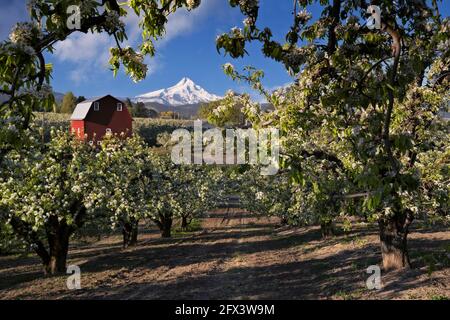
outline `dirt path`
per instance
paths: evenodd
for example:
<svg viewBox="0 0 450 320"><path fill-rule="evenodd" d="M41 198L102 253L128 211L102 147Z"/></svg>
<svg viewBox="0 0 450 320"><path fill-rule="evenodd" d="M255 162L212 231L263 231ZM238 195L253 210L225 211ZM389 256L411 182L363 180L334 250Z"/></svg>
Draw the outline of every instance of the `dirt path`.
<svg viewBox="0 0 450 320"><path fill-rule="evenodd" d="M38 261L35 257L24 258L0 257L0 299L35 298L60 299L281 299L390 299L394 298L423 299L450 297L450 230L416 230L411 236L410 244L413 262L419 267L402 275L391 273L383 275L383 289L379 291L368 291L365 286L367 266L379 263L379 252L376 231L366 226L359 226L352 232L340 235L332 239L322 240L317 227L299 228L280 228L276 219L256 218L238 210L229 214L217 213L203 220L203 231L183 238L160 239L155 229L141 235L139 246L122 251L119 237L111 237L87 246L75 246L71 249L69 264L79 265L82 271L81 290L71 291L66 288L64 276L42 278Z"/></svg>

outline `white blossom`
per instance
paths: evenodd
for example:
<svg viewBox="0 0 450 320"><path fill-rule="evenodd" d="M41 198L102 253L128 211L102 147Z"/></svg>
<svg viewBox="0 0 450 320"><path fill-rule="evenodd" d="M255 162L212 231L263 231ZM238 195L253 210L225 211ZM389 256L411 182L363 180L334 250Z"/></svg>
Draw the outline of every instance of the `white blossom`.
<svg viewBox="0 0 450 320"><path fill-rule="evenodd" d="M192 10L196 8L201 4L201 0L186 0L186 2L188 10Z"/></svg>
<svg viewBox="0 0 450 320"><path fill-rule="evenodd" d="M38 37L39 39L40 34L39 30L33 24L28 22L23 22L25 23L17 23L13 28L9 36L10 41L15 44L21 43L22 44L30 44L32 40L36 37Z"/></svg>

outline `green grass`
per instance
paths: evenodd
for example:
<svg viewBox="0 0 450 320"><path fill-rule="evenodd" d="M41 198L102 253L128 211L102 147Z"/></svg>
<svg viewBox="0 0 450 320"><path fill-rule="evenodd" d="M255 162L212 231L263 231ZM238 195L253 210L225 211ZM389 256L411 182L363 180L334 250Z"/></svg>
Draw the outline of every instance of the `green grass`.
<svg viewBox="0 0 450 320"><path fill-rule="evenodd" d="M368 242L368 240L357 235L349 236L346 235L344 238L340 239L340 242L344 244L353 244L359 247L365 246Z"/></svg>
<svg viewBox="0 0 450 320"><path fill-rule="evenodd" d="M360 299L362 295L365 291L365 289L357 289L352 292L348 292L341 290L336 293L335 294L334 296L338 298L342 298L344 300L355 300Z"/></svg>
<svg viewBox="0 0 450 320"><path fill-rule="evenodd" d="M412 253L411 257L420 261L423 265L427 266L427 271L429 276L431 276L433 272L442 268L450 267L450 260L448 247L443 246L441 250L433 252L416 252L418 251Z"/></svg>
<svg viewBox="0 0 450 320"><path fill-rule="evenodd" d="M182 237L190 235L195 232L200 231L202 230L201 221L202 220L194 218L188 226L186 230L181 230L181 229L178 225L177 227L173 229L172 236L175 237Z"/></svg>
<svg viewBox="0 0 450 320"><path fill-rule="evenodd" d="M442 295L434 295L429 298L432 300L450 300L450 298L446 296Z"/></svg>

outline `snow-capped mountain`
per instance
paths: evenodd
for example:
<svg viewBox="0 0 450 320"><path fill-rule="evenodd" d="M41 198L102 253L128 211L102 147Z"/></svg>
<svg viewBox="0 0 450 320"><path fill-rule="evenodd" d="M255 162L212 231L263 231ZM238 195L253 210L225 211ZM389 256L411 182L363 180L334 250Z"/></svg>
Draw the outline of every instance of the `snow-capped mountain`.
<svg viewBox="0 0 450 320"><path fill-rule="evenodd" d="M204 103L222 99L219 96L209 93L190 79L185 77L175 85L171 87L140 95L135 98L135 102L156 103L164 105L175 106L190 105Z"/></svg>

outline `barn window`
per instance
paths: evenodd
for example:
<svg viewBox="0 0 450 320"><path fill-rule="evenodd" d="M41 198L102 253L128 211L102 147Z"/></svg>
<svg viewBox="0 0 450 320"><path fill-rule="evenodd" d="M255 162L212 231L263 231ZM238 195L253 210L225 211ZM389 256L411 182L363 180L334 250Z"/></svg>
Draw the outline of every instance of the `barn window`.
<svg viewBox="0 0 450 320"><path fill-rule="evenodd" d="M122 111L122 107L123 109L122 104L122 103L117 103L117 111Z"/></svg>
<svg viewBox="0 0 450 320"><path fill-rule="evenodd" d="M94 111L99 111L99 102L94 102Z"/></svg>

